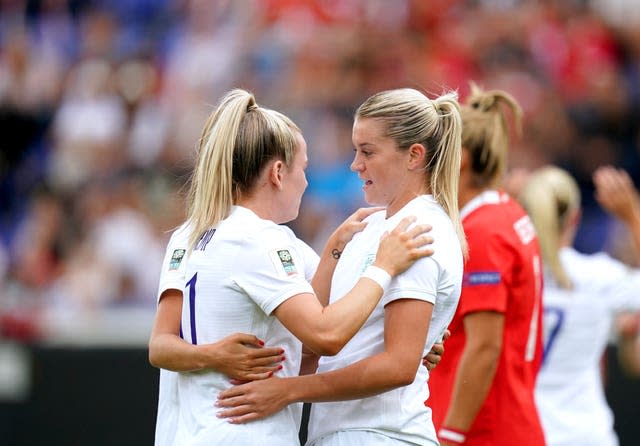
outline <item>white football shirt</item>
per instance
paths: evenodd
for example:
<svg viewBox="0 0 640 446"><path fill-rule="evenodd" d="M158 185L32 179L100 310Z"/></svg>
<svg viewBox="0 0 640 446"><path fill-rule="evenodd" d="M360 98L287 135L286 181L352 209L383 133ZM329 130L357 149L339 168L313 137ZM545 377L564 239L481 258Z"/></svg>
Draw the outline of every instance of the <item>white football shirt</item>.
<svg viewBox="0 0 640 446"><path fill-rule="evenodd" d="M439 204L428 194L414 199L388 220L385 211L378 212L367 218L367 225L363 231L356 234L346 247L338 263L333 276L330 299L333 303L353 287L367 266L373 263L382 234L395 228L402 218L414 214L417 218L416 224L429 223L433 228L430 234L435 241L432 246L435 252L433 256L419 260L406 271L393 279L390 286L369 318L358 332L336 356L321 358L318 373L339 369L378 353L384 351L384 306L394 300L406 298L423 300L434 304L428 335L424 346L423 355L429 351L438 337L442 334L453 317L460 296L463 266L461 247L451 220ZM308 437L310 443L322 437L341 431L368 431L377 432L389 438L421 445L438 444L431 417L431 410L424 404L428 391L428 371L422 364L412 384L370 397L357 400L312 404Z"/></svg>
<svg viewBox="0 0 640 446"><path fill-rule="evenodd" d="M536 385L536 399L548 446L573 445L587 445L610 446L618 444L613 428L613 415L606 401L600 370L600 360L608 342L613 323L617 313L626 310L640 310L640 270L633 270L604 253L585 255L571 248L563 248L560 253L561 261L573 283L574 288L570 290L560 288L546 271L543 298L544 317L543 322L544 358Z"/></svg>
<svg viewBox="0 0 640 446"><path fill-rule="evenodd" d="M182 331L185 340L194 344L211 343L236 332L252 333L269 345L282 347L287 357L279 376L297 376L300 367L301 343L271 314L282 302L300 293L314 293L309 281L317 268L318 256L288 228L260 218L248 209L234 205L230 216L213 229L206 232L189 256L186 265L186 285L183 292ZM265 419L237 426L215 416L218 410L214 405L217 396L222 390L232 387L227 377L215 371L202 370L194 372L182 372L178 373L179 421L174 444L179 446L222 444L245 445L268 444L297 445L302 404L294 404Z"/></svg>

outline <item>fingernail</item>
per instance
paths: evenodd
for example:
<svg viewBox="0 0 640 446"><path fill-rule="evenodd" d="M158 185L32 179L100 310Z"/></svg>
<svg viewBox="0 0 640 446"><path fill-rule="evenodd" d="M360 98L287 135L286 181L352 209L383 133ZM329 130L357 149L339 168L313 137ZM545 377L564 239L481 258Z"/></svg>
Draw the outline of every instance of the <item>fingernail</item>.
<svg viewBox="0 0 640 446"><path fill-rule="evenodd" d="M281 365L279 365L277 369L278 370L280 370L284 367Z"/></svg>
<svg viewBox="0 0 640 446"><path fill-rule="evenodd" d="M281 358L281 361L285 361L286 359L285 355L284 357L283 355Z"/></svg>
<svg viewBox="0 0 640 446"><path fill-rule="evenodd" d="M284 349L283 348L280 352L281 355L285 353Z"/></svg>
<svg viewBox="0 0 640 446"><path fill-rule="evenodd" d="M269 371L268 377L272 377L274 372L272 370L270 373Z"/></svg>
<svg viewBox="0 0 640 446"><path fill-rule="evenodd" d="M265 343L263 342L265 341L259 340L258 339L258 343L262 346L264 346Z"/></svg>

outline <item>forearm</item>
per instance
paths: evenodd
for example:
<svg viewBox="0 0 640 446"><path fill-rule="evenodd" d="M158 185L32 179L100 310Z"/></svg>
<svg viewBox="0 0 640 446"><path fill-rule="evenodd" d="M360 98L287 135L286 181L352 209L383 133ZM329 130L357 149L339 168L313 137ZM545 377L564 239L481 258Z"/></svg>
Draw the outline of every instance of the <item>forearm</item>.
<svg viewBox="0 0 640 446"><path fill-rule="evenodd" d="M448 410L444 422L444 426L465 432L470 428L487 396L496 372L498 361L495 353L489 349L482 350L465 350L457 368L456 377Z"/></svg>
<svg viewBox="0 0 640 446"><path fill-rule="evenodd" d="M636 207L633 212L631 216L624 222L630 232L634 244L636 256L636 264L640 264L640 207Z"/></svg>
<svg viewBox="0 0 640 446"><path fill-rule="evenodd" d="M415 369L411 372L403 371L390 354L384 352L359 361L344 368L333 371L289 378L287 384L289 403L298 402L326 402L359 399L379 394L408 384L406 376L411 375L415 376Z"/></svg>
<svg viewBox="0 0 640 446"><path fill-rule="evenodd" d="M330 345L333 345L332 352L325 354L337 354L342 348L358 331L366 321L379 302L384 291L380 284L367 277L362 277L346 295L331 305L323 308L321 316L318 320L318 333L324 333ZM314 349L312 345L308 346L319 355L323 352Z"/></svg>
<svg viewBox="0 0 640 446"><path fill-rule="evenodd" d="M156 367L174 371L192 371L202 369L206 367L206 363L205 359L199 352L198 346L190 344L174 334L164 333L152 337L149 344L149 359L152 365Z"/></svg>
<svg viewBox="0 0 640 446"><path fill-rule="evenodd" d="M302 294L289 299L275 309L275 316L299 339L311 350L320 355L336 355L349 340L354 336L370 315L382 296L383 290L379 284L368 278L360 278L352 290L331 305L323 307L312 294Z"/></svg>
<svg viewBox="0 0 640 446"><path fill-rule="evenodd" d="M322 252L318 267L311 283L315 292L316 296L322 305L325 306L329 303L330 290L333 273L342 252L346 244L339 241L333 234L327 242Z"/></svg>

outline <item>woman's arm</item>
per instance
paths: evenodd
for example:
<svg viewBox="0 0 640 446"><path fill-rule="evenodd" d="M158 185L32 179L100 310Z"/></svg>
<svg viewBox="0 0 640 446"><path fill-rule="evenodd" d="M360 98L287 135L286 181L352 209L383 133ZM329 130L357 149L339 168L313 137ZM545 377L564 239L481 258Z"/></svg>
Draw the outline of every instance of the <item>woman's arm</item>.
<svg viewBox="0 0 640 446"><path fill-rule="evenodd" d="M640 199L638 192L626 171L608 166L597 168L593 176L593 180L596 187L596 199L603 209L623 222L631 235L634 244L635 264L639 264L638 257L640 253ZM624 371L631 376L640 376L640 313L629 313L620 314L615 323L619 333L618 343L618 360Z"/></svg>
<svg viewBox="0 0 640 446"><path fill-rule="evenodd" d="M285 357L281 347L263 347L262 341L252 335L239 333L228 336L213 344L193 345L180 338L179 333L182 308L182 292L175 289L168 289L162 294L158 307L149 343L149 360L151 364L157 367L175 371L189 371L203 369L212 369L222 373L234 379L245 381L266 378L282 368L280 364Z"/></svg>
<svg viewBox="0 0 640 446"><path fill-rule="evenodd" d="M467 432L471 426L491 387L497 368L502 347L502 339L504 327L504 317L503 313L483 311L469 314L465 316L463 321L466 338L464 349L457 370L450 403L443 425L460 432ZM442 441L441 445L448 445L447 441Z"/></svg>
<svg viewBox="0 0 640 446"><path fill-rule="evenodd" d="M636 312L624 313L619 315L615 323L619 333L617 345L618 359L624 373L630 377L636 377L640 376L640 313Z"/></svg>
<svg viewBox="0 0 640 446"><path fill-rule="evenodd" d="M365 228L366 224L363 220L370 215L385 208L381 207L371 207L369 208L360 208L350 216L331 234L324 247L320 257L320 261L318 267L311 283L317 298L323 306L328 305L330 292L330 287L333 274L338 261L345 247L351 240L354 234L360 232Z"/></svg>
<svg viewBox="0 0 640 446"><path fill-rule="evenodd" d="M597 168L593 176L593 180L596 187L596 199L602 208L617 218L621 220L630 232L634 243L636 256L640 255L640 198L633 182L626 171L608 166Z"/></svg>
<svg viewBox="0 0 640 446"><path fill-rule="evenodd" d="M416 225L410 229L407 228L415 221L415 217L406 217L388 234L381 240L373 266L368 268L372 273L386 275L386 278L373 278L365 272L352 289L344 296L329 306L322 306L314 294L306 293L298 294L286 300L272 312L292 334L311 350L320 355L336 355L362 326L377 304L385 291L383 281L389 283L391 278L404 271L418 259L431 255L433 251L423 246L432 242L432 238L423 234L431 229L429 225Z"/></svg>
<svg viewBox="0 0 640 446"><path fill-rule="evenodd" d="M280 410L287 405L294 402L314 402L351 400L375 395L413 382L418 368L421 363L423 352L433 308L432 303L411 299L399 299L385 306L384 339L384 351L341 369L325 373L278 379L269 379L234 387L221 393L217 405L226 408L218 416L228 418L234 423L242 423L268 416Z"/></svg>

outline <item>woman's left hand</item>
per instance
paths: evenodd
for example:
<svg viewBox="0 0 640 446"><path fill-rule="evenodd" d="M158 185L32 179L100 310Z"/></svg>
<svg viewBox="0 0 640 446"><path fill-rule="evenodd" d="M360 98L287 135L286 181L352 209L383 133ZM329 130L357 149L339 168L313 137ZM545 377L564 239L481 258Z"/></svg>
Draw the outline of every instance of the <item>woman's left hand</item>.
<svg viewBox="0 0 640 446"><path fill-rule="evenodd" d="M362 231L366 227L366 223L362 221L373 213L386 209L383 207L364 207L359 209L352 214L342 223L338 227L334 232L335 239L342 246L346 245L352 239L354 234Z"/></svg>
<svg viewBox="0 0 640 446"><path fill-rule="evenodd" d="M230 423L239 424L265 418L281 410L291 402L287 400L288 388L287 390L286 379L282 379L273 377L268 379L235 386L220 393L216 402L216 406L223 409L216 414L220 418L227 418Z"/></svg>

